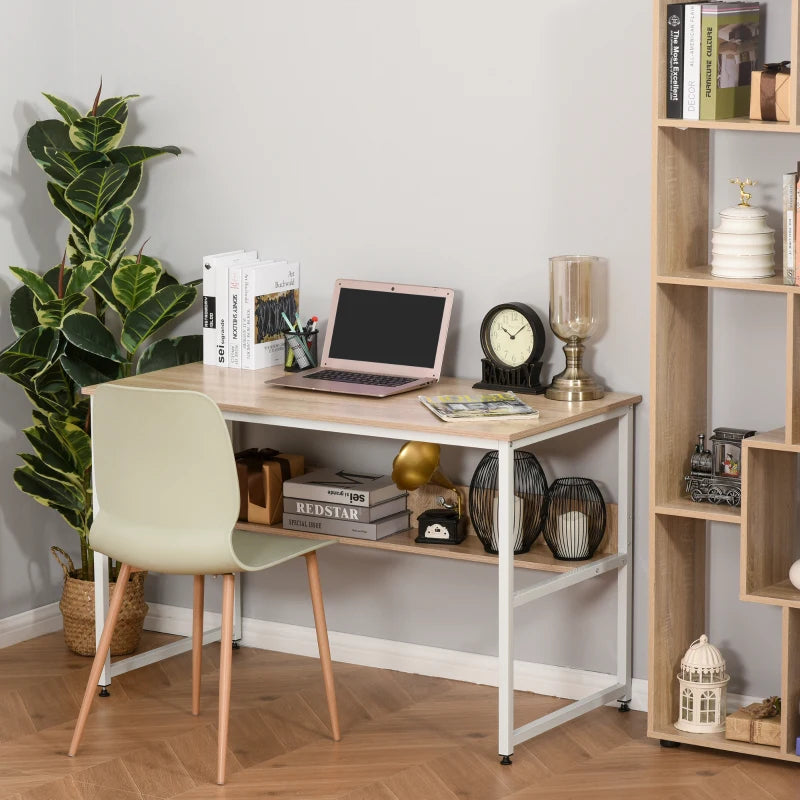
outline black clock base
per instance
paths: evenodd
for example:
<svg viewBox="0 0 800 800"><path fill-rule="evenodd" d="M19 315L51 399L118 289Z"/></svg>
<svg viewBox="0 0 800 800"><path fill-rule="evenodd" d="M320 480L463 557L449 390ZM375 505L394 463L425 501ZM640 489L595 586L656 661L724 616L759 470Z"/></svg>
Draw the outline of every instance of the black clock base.
<svg viewBox="0 0 800 800"><path fill-rule="evenodd" d="M542 362L535 362L528 364L524 364L516 368L501 368L485 357L482 361L482 377L481 381L473 385L473 388L486 389L496 391L511 391L524 394L543 394L546 387L542 386L539 379L542 366Z"/></svg>

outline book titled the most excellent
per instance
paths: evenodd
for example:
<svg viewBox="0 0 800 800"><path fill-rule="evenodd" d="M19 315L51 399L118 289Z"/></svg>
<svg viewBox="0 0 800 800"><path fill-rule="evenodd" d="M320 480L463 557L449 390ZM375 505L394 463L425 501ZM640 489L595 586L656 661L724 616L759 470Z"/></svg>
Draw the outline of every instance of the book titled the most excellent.
<svg viewBox="0 0 800 800"><path fill-rule="evenodd" d="M346 470L319 469L285 481L283 485L284 497L310 500L356 506L372 506L390 499L407 494L395 485L390 476L360 473Z"/></svg>

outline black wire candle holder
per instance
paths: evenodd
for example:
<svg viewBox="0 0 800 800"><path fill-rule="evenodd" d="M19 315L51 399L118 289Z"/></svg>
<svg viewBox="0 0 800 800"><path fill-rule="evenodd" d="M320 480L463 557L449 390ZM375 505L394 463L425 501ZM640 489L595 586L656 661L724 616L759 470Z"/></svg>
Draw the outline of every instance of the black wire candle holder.
<svg viewBox="0 0 800 800"><path fill-rule="evenodd" d="M514 451L514 512L512 522L512 534L514 538L514 554L528 553L542 529L547 511L547 479L536 457L527 451ZM468 507L471 520L476 533L488 553L497 554L499 539L497 529L498 507L498 476L499 468L497 451L490 451L483 456L474 473L469 488Z"/></svg>
<svg viewBox="0 0 800 800"><path fill-rule="evenodd" d="M554 557L561 560L585 560L592 557L603 537L606 525L606 508L602 495L594 482L586 478L571 477L557 479L550 485L546 521L544 527L544 538Z"/></svg>

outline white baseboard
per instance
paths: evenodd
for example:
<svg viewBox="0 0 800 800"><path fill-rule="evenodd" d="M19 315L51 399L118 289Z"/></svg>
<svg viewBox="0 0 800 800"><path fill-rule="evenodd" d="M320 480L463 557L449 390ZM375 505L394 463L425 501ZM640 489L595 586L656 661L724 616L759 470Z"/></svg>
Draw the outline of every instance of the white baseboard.
<svg viewBox="0 0 800 800"><path fill-rule="evenodd" d="M329 638L333 660L342 662L493 686L497 686L497 661L496 657L330 631ZM580 699L615 683L615 675L515 660L515 687L520 690L569 699ZM243 643L247 646L293 654L314 657L318 656L315 629L244 617L242 623ZM0 649L62 628L62 621L57 602L0 620ZM186 636L191 632L191 609L150 602L150 612L144 622L148 630ZM630 708L640 711L647 711L647 680L633 678ZM728 694L729 710L758 701L759 697ZM220 627L219 613L205 612L205 628Z"/></svg>
<svg viewBox="0 0 800 800"><path fill-rule="evenodd" d="M493 686L497 686L497 661L495 657L351 634L329 631L329 638L333 660L348 663ZM616 683L615 675L515 660L515 687L520 690L570 699L579 699ZM242 622L242 639L246 646L305 656L318 657L316 634L312 628L254 619L245 617ZM147 629L179 635L188 635L191 629L191 610L150 603L150 612L145 622ZM647 710L647 680L633 679L630 707L635 710ZM204 628L219 627L220 614L206 612Z"/></svg>
<svg viewBox="0 0 800 800"><path fill-rule="evenodd" d="M57 602L9 617L0 620L0 649L33 638L62 629L62 618Z"/></svg>

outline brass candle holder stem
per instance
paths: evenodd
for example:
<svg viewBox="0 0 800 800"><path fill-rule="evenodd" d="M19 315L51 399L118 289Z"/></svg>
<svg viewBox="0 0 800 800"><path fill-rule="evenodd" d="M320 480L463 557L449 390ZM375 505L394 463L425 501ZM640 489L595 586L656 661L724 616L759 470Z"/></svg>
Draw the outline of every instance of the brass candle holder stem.
<svg viewBox="0 0 800 800"><path fill-rule="evenodd" d="M566 368L554 378L545 395L551 399L566 401L580 401L600 399L604 396L604 390L582 366L583 353L585 348L581 340L576 336L570 338L563 348L566 359Z"/></svg>

